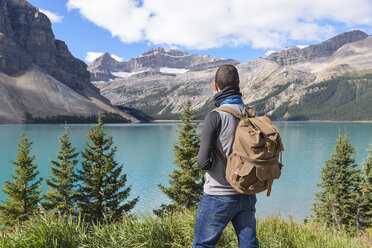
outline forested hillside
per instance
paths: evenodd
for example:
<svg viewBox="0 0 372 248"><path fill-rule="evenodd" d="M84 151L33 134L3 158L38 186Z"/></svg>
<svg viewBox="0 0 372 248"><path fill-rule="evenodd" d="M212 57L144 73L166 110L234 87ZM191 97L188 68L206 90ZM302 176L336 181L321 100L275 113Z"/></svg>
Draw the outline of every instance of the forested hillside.
<svg viewBox="0 0 372 248"><path fill-rule="evenodd" d="M298 104L294 104L284 103L271 114L271 117L276 120L347 120L372 120L372 74L357 75L347 74L348 75L333 78L322 82L318 84L312 85L306 88L308 93L299 100ZM254 106L260 109L260 102L256 102Z"/></svg>

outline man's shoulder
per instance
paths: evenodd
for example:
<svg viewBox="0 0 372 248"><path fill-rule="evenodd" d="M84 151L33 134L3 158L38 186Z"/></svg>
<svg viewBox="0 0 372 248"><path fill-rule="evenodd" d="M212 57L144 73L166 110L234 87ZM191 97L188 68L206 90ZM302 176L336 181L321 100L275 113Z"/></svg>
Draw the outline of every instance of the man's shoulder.
<svg viewBox="0 0 372 248"><path fill-rule="evenodd" d="M219 126L220 126L221 118L220 113L216 111L210 111L206 116L204 120L204 124L202 125L215 128Z"/></svg>
<svg viewBox="0 0 372 248"><path fill-rule="evenodd" d="M226 104L222 105L226 108L226 107L231 110L237 114L241 114L244 108L246 108L246 105L242 104ZM219 113L221 119L228 121L232 121L232 120L236 119L233 114L226 110L220 109L222 110L220 110L215 111Z"/></svg>
<svg viewBox="0 0 372 248"><path fill-rule="evenodd" d="M248 106L244 104L225 104L222 106L227 107L239 113L241 113L243 109L248 108ZM219 111L217 112L222 112L220 111Z"/></svg>
<svg viewBox="0 0 372 248"><path fill-rule="evenodd" d="M211 111L206 115L206 116L204 120L205 121L219 119L220 117L220 115L218 111L215 111L215 109Z"/></svg>
<svg viewBox="0 0 372 248"><path fill-rule="evenodd" d="M212 111L211 111L205 116L204 121L206 121L208 119L214 119L219 117L220 115L217 110L216 112L214 108Z"/></svg>

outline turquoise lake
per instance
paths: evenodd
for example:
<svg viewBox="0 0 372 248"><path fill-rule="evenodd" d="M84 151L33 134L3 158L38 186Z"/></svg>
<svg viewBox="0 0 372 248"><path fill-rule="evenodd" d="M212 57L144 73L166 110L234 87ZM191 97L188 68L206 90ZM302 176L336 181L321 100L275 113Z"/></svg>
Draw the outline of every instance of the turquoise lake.
<svg viewBox="0 0 372 248"><path fill-rule="evenodd" d="M316 184L320 182L320 171L333 150L340 129L342 133L346 130L349 134L350 143L357 149L356 163L360 164L367 156L367 150L372 141L372 123L368 122L276 122L281 134L285 148L283 155L284 166L281 178L275 181L270 198L266 197L264 193L258 194L257 215L260 218L279 213L286 218L290 215L300 221L311 215L310 208L314 198L314 193L319 190ZM163 203L171 202L158 188L158 184L168 185L168 175L176 168L173 164L174 157L172 147L178 137L176 124L106 124L105 133L113 136L117 149L116 160L124 166L124 171L127 175L127 185L133 185L129 199L140 195L140 199L134 210L137 213L151 212ZM64 125L0 125L0 185L3 186L5 180L11 180L14 168L8 159L14 159L17 151L17 142L22 131L33 142L31 155L36 155L36 160L41 176L46 179L49 175L50 167L49 159L54 159L59 145L58 137L64 132ZM90 125L69 125L70 137L72 144L82 151ZM0 200L5 199L6 195L0 192ZM200 124L197 131L201 131L202 124ZM44 193L48 188L44 185L43 186Z"/></svg>

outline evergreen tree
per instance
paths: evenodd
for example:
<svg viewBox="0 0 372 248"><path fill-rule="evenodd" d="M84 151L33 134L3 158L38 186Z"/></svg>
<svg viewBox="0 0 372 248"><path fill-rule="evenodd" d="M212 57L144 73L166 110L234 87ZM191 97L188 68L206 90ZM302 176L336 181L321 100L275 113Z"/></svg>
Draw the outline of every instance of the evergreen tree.
<svg viewBox="0 0 372 248"><path fill-rule="evenodd" d="M101 221L108 217L113 220L118 218L123 214L131 210L138 201L138 197L124 204L121 203L129 196L131 186L125 188L126 178L126 174L122 174L123 165L119 165L114 159L116 151L116 147L112 148L113 144L113 136L105 137L104 128L101 118L98 118L98 124L91 127L88 136L90 143L85 142L85 147L83 153L82 169L77 171L77 178L83 183L79 186L78 195L78 205L86 219L94 221Z"/></svg>
<svg viewBox="0 0 372 248"><path fill-rule="evenodd" d="M363 165L362 175L361 192L362 192L360 208L361 222L361 227L362 229L367 228L371 228L372 226L372 144L371 144L368 152L368 156L362 165Z"/></svg>
<svg viewBox="0 0 372 248"><path fill-rule="evenodd" d="M1 223L10 226L26 220L38 211L38 204L41 200L40 195L41 190L40 183L42 179L37 177L39 173L37 169L37 165L33 163L35 156L30 156L30 153L32 144L23 133L22 136L18 143L18 151L16 157L16 161L10 160L10 162L16 166L14 171L15 175L12 174L13 182L5 181L3 191L10 199L2 201L0 208L1 213L0 220Z"/></svg>
<svg viewBox="0 0 372 248"><path fill-rule="evenodd" d="M59 137L60 144L58 153L56 155L58 160L51 160L52 165L51 170L51 175L47 181L46 179L46 184L51 188L44 197L46 200L45 204L46 209L59 212L64 215L68 214L75 209L75 197L76 193L75 188L76 181L77 181L75 173L75 167L78 162L77 158L78 154L76 151L76 147L72 147L72 146L69 140L69 135L68 128L66 127L63 135Z"/></svg>
<svg viewBox="0 0 372 248"><path fill-rule="evenodd" d="M169 182L171 187L166 187L160 184L159 187L169 198L173 200L172 204L168 206L162 206L163 209L171 209L181 207L189 208L197 205L202 195L203 187L203 179L204 173L197 167L197 157L200 141L200 135L197 135L196 130L197 124L192 124L192 118L191 101L187 101L185 108L181 117L182 124L178 124L179 129L177 131L179 135L178 140L174 146L174 152L175 158L174 162L178 168L169 175L170 179Z"/></svg>
<svg viewBox="0 0 372 248"><path fill-rule="evenodd" d="M326 162L321 171L321 178L322 182L318 185L323 189L315 195L315 201L312 208L315 214L314 216L315 220L336 226L339 230L345 228L350 231L355 230L358 226L358 201L360 193L360 171L355 163L355 150L350 144L346 133L344 139L340 133L336 142L335 151Z"/></svg>

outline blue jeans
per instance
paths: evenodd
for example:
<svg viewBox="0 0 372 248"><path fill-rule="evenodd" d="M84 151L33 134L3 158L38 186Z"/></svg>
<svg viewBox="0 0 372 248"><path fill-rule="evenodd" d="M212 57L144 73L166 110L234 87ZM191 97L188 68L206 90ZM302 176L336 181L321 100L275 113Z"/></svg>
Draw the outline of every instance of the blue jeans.
<svg viewBox="0 0 372 248"><path fill-rule="evenodd" d="M194 233L194 239L193 246L194 248L205 247L215 247L215 246L220 238L223 230L231 220L232 223L238 238L240 248L248 248L259 247L256 235L255 205L257 200L255 195L244 195L242 194L217 196L219 195L209 195L204 193L198 207Z"/></svg>

